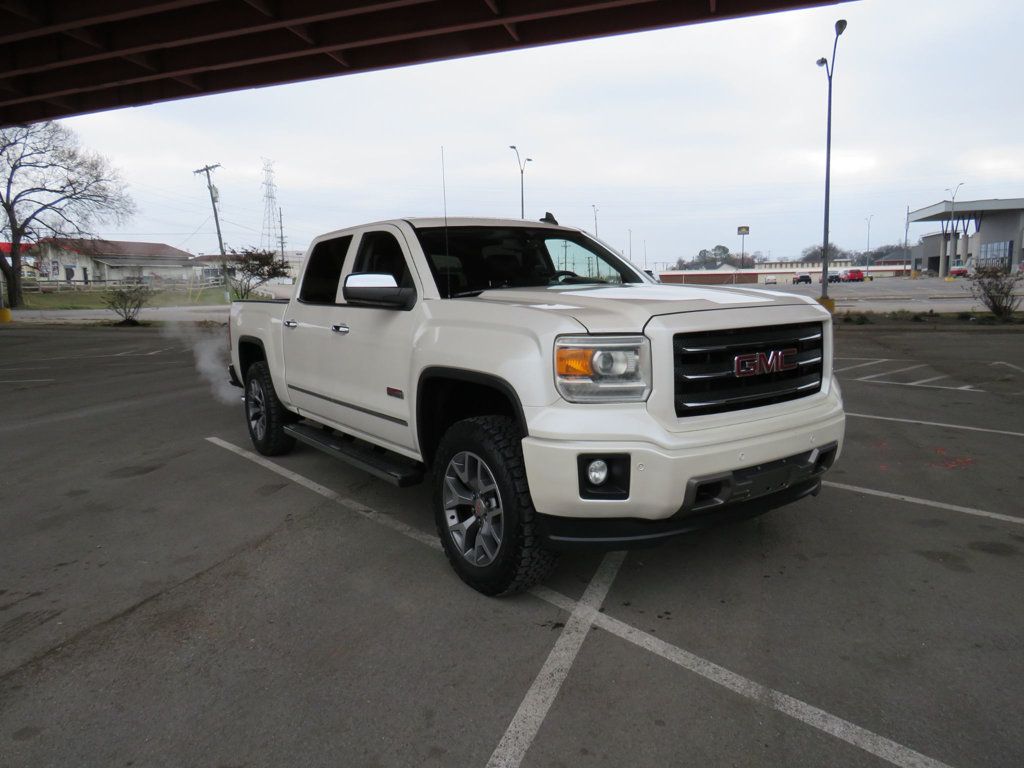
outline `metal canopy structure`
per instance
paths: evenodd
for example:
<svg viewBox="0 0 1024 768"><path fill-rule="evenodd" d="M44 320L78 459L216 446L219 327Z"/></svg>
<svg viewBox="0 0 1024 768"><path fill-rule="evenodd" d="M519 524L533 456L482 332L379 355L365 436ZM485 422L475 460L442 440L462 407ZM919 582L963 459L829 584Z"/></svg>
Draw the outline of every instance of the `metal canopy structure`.
<svg viewBox="0 0 1024 768"><path fill-rule="evenodd" d="M0 0L0 127L103 110L494 52L792 9L833 4L841 0L381 0L15 0Z"/></svg>
<svg viewBox="0 0 1024 768"><path fill-rule="evenodd" d="M955 206L949 201L943 201L934 205L911 212L908 217L909 223L922 222L937 222L948 223L953 216L957 221L966 220L979 220L985 213L991 213L1013 211L1024 211L1024 197L1013 199L995 199L960 201L956 202Z"/></svg>

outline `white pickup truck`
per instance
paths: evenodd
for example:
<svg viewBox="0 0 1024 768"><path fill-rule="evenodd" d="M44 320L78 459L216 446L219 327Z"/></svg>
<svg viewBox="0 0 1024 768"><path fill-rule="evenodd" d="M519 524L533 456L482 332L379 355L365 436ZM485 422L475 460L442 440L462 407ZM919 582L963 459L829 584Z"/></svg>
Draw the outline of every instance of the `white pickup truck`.
<svg viewBox="0 0 1024 768"><path fill-rule="evenodd" d="M839 386L832 375L831 315L808 298L777 291L659 284L590 235L552 222L452 218L393 220L328 233L313 241L291 301L236 301L230 310L231 380L245 389L245 413L252 442L263 455L285 454L300 440L403 487L431 477L436 527L451 564L465 582L487 595L524 590L548 574L559 550L580 546L616 549L653 544L686 531L761 513L819 492L822 477L840 453L845 423Z"/></svg>

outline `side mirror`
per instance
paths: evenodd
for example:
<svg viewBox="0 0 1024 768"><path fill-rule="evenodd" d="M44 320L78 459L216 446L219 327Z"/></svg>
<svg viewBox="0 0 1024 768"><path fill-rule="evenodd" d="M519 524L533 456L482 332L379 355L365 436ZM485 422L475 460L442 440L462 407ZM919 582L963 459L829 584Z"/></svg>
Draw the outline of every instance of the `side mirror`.
<svg viewBox="0 0 1024 768"><path fill-rule="evenodd" d="M416 294L414 288L399 288L394 277L390 274L357 273L346 276L342 292L346 303L354 305L406 310L411 309L415 302Z"/></svg>

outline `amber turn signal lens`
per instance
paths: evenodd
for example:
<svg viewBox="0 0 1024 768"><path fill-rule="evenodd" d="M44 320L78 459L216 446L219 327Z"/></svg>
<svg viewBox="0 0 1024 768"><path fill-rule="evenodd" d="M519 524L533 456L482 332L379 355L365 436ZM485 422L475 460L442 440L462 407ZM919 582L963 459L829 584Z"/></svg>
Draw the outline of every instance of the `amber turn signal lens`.
<svg viewBox="0 0 1024 768"><path fill-rule="evenodd" d="M563 377L591 377L593 373L592 363L593 349L565 348L558 348L556 360L557 375Z"/></svg>

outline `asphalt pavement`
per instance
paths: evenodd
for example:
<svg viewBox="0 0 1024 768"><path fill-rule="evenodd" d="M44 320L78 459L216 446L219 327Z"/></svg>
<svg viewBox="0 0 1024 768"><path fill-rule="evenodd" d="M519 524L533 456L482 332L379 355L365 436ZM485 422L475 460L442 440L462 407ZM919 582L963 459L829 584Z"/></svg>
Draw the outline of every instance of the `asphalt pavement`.
<svg viewBox="0 0 1024 768"><path fill-rule="evenodd" d="M222 329L60 327L0 325L0 635L0 766L664 766L1018 766L1024 763L1019 691L1024 675L1022 452L1024 440L1024 336L995 327L953 331L838 326L835 364L849 415L846 447L821 495L740 524L686 536L658 548L630 553L565 555L551 581L532 593L508 599L487 599L461 584L439 550L429 510L429 488L396 489L306 447L271 461L252 454L236 393L197 372L195 350L223 346Z"/></svg>

